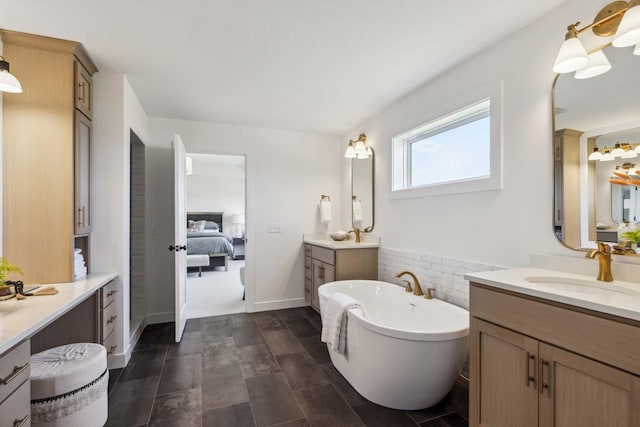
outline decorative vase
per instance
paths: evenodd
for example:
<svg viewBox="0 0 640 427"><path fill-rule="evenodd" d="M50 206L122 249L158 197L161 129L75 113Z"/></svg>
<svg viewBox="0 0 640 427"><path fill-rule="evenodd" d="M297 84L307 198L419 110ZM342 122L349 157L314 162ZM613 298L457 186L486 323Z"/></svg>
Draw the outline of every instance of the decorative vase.
<svg viewBox="0 0 640 427"><path fill-rule="evenodd" d="M7 300L15 297L16 293L15 292L15 287L11 285L2 285L4 286L0 286L0 301Z"/></svg>

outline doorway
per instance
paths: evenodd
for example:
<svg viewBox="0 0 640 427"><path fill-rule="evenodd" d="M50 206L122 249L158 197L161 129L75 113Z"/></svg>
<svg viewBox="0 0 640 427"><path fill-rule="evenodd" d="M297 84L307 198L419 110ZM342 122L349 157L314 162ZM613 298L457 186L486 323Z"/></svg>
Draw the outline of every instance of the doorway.
<svg viewBox="0 0 640 427"><path fill-rule="evenodd" d="M245 295L245 240L246 184L246 160L244 155L230 155L187 153L186 194L187 222L187 272L186 295L186 318L196 318L246 312Z"/></svg>
<svg viewBox="0 0 640 427"><path fill-rule="evenodd" d="M145 274L146 258L146 246L145 242L146 218L145 145L132 129L130 131L130 224L130 255L129 259L130 307L130 337L135 337L140 331L146 312Z"/></svg>

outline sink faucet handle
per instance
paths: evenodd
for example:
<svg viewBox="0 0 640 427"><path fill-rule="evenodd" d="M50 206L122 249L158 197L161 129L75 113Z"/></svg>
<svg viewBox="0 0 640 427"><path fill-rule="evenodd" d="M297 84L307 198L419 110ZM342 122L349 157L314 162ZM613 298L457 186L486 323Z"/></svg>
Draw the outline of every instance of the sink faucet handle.
<svg viewBox="0 0 640 427"><path fill-rule="evenodd" d="M611 246L606 243L598 241L597 243L596 241L598 248L598 250L605 254L610 253L612 248L611 247Z"/></svg>
<svg viewBox="0 0 640 427"><path fill-rule="evenodd" d="M408 292L413 292L412 285L411 287L411 282L407 280L402 280L405 284L406 282L405 291Z"/></svg>
<svg viewBox="0 0 640 427"><path fill-rule="evenodd" d="M436 291L436 289L434 288L426 288L425 299L433 299L433 293L431 293Z"/></svg>

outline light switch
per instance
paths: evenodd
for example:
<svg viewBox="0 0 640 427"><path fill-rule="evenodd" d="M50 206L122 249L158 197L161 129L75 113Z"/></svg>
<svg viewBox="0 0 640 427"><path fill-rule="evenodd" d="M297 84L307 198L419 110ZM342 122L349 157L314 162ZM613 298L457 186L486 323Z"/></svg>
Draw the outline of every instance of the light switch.
<svg viewBox="0 0 640 427"><path fill-rule="evenodd" d="M281 233L281 224L279 223L270 223L268 226L268 232L271 233Z"/></svg>

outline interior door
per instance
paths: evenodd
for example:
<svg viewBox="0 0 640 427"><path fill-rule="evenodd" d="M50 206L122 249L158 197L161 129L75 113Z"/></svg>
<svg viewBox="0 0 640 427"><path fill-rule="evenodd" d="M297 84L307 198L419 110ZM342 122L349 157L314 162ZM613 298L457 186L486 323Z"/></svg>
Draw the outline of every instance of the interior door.
<svg viewBox="0 0 640 427"><path fill-rule="evenodd" d="M174 207L175 211L174 216L174 243L168 248L174 251L175 257L175 341L180 342L186 323L186 222L186 151L180 136L176 134L173 141L174 161Z"/></svg>

